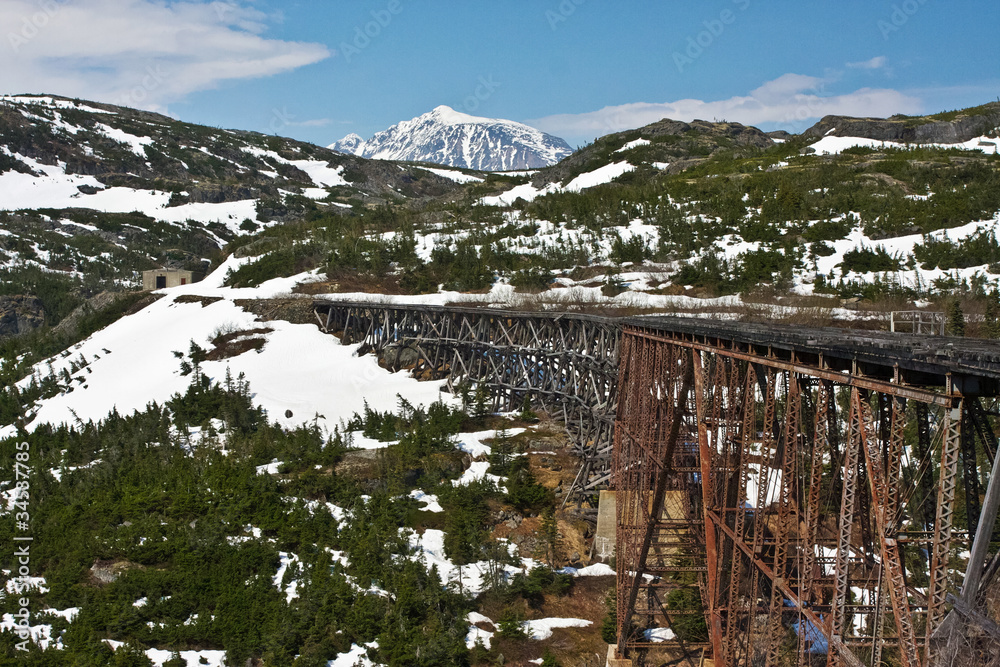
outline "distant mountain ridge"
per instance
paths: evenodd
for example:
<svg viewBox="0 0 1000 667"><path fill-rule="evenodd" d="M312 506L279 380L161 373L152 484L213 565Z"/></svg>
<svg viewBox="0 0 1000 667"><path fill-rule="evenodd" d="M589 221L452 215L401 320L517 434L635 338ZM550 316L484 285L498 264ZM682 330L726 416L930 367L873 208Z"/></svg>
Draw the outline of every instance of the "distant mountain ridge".
<svg viewBox="0 0 1000 667"><path fill-rule="evenodd" d="M523 124L507 120L477 117L462 113L442 105L427 113L408 121L404 121L376 134L366 141L356 134L351 134L329 146L333 151L373 159L431 162L448 166L487 171L502 171L548 167L573 153L571 147L563 140Z"/></svg>
<svg viewBox="0 0 1000 667"><path fill-rule="evenodd" d="M1000 126L1000 102L993 102L976 107L924 116L913 116L895 115L885 119L838 116L826 116L802 134L807 137L824 137L829 135L843 137L863 137L886 142L928 144L956 144L969 141L977 137L995 132Z"/></svg>

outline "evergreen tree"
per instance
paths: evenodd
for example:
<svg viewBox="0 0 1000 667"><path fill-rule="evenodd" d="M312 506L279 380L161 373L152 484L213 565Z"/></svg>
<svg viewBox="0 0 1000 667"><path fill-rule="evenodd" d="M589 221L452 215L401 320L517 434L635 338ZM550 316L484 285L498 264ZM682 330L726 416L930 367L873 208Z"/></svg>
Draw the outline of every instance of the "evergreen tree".
<svg viewBox="0 0 1000 667"><path fill-rule="evenodd" d="M538 536L539 540L539 554L551 569L555 567L556 562L562 559L563 543L562 536L559 531L557 520L552 507L547 507L543 512Z"/></svg>
<svg viewBox="0 0 1000 667"><path fill-rule="evenodd" d="M956 299L951 302L949 308L946 329L947 334L951 336L965 336L965 321L963 312L959 301Z"/></svg>
<svg viewBox="0 0 1000 667"><path fill-rule="evenodd" d="M604 601L607 612L602 622L601 631L602 639L609 644L617 644L617 591L613 587L608 593Z"/></svg>
<svg viewBox="0 0 1000 667"><path fill-rule="evenodd" d="M510 474L511 463L514 457L514 444L511 438L508 430L504 427L497 431L492 443L491 452L488 457L490 465L489 472L491 474L504 477Z"/></svg>
<svg viewBox="0 0 1000 667"><path fill-rule="evenodd" d="M472 414L473 418L481 422L487 418L491 413L489 403L489 392L484 383L479 382L475 388L473 408Z"/></svg>
<svg viewBox="0 0 1000 667"><path fill-rule="evenodd" d="M522 402L521 410L518 417L521 421L532 423L538 421L538 415L532 410L531 405L530 396L526 393Z"/></svg>
<svg viewBox="0 0 1000 667"><path fill-rule="evenodd" d="M982 334L985 338L994 339L1000 338L1000 292L993 290L986 297L986 305L984 311L984 322Z"/></svg>
<svg viewBox="0 0 1000 667"><path fill-rule="evenodd" d="M444 546L446 556L459 566L459 590L464 596L463 567L478 561L482 557L484 543L489 540L485 529L489 516L489 510L485 502L491 492L488 484L479 481L455 487L440 499L446 508Z"/></svg>
<svg viewBox="0 0 1000 667"><path fill-rule="evenodd" d="M561 667L561 663L558 662L555 655L551 651L547 646L542 657L541 667Z"/></svg>
<svg viewBox="0 0 1000 667"><path fill-rule="evenodd" d="M512 607L506 607L498 619L497 625L498 635L507 639L526 639L530 638L524 623L523 614L518 610Z"/></svg>

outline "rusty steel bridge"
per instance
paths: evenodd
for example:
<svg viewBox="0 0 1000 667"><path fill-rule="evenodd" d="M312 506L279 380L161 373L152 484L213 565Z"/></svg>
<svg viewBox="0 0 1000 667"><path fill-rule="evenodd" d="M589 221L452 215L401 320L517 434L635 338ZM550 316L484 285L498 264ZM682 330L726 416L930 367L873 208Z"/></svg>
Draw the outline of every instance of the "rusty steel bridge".
<svg viewBox="0 0 1000 667"><path fill-rule="evenodd" d="M572 490L579 496L611 487L616 497L617 641L613 663L630 664L918 667L949 665L1000 667L1000 557L992 540L1000 502L1000 481L995 472L997 407L1000 394L1000 344L978 340L831 329L814 329L659 316L617 319L583 315L320 301L313 306L321 328L378 355L389 368L488 387L495 411L517 411L526 398L564 422L582 462Z"/></svg>

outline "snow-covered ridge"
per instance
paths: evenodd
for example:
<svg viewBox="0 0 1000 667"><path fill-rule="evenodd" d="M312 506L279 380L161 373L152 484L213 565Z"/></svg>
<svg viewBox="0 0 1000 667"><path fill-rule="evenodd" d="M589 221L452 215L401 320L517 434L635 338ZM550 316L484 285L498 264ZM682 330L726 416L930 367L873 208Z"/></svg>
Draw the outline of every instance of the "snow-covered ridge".
<svg viewBox="0 0 1000 667"><path fill-rule="evenodd" d="M577 176L564 186L559 183L551 183L541 188L537 188L530 183L519 185L499 195L486 197L480 200L480 204L491 206L509 206L519 199L529 202L542 195L559 192L579 192L585 189L609 183L615 179L635 169L633 165L626 161L612 163Z"/></svg>
<svg viewBox="0 0 1000 667"><path fill-rule="evenodd" d="M572 153L572 149L562 140L523 124L512 121L471 116L442 105L427 113L410 120L402 122L376 134L366 141L354 133L328 147L339 152L375 159L431 162L450 166L489 171L502 171L538 168L554 164Z"/></svg>
<svg viewBox="0 0 1000 667"><path fill-rule="evenodd" d="M965 142L950 144L906 144L863 137L849 137L833 136L829 133L824 137L809 146L819 155L838 155L849 148L860 147L879 149L903 149L926 148L972 150L978 150L988 155L996 154L1000 145L1000 138L985 136L977 137Z"/></svg>

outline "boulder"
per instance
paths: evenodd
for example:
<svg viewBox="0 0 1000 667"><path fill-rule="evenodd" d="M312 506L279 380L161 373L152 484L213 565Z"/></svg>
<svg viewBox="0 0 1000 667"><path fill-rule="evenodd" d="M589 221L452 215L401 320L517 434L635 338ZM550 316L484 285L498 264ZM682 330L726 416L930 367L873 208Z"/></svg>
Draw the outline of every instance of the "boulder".
<svg viewBox="0 0 1000 667"><path fill-rule="evenodd" d="M39 328L45 324L45 314L43 305L40 299L31 296L18 295L14 296L0 296L0 337L23 335Z"/></svg>

